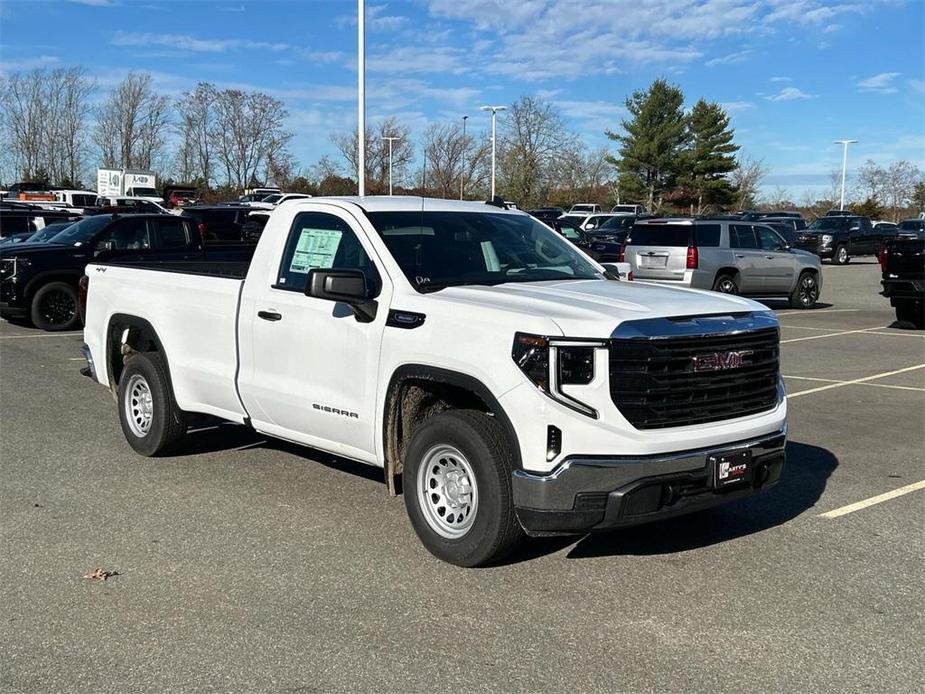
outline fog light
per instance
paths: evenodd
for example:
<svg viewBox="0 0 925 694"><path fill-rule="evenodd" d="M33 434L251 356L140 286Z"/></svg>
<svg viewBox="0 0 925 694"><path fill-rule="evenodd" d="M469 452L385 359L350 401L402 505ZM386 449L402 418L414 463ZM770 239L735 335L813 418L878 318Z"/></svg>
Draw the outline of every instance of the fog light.
<svg viewBox="0 0 925 694"><path fill-rule="evenodd" d="M561 454L562 437L562 433L560 429L553 425L548 425L547 430L547 442L546 446L547 450L546 456L547 462L550 462Z"/></svg>

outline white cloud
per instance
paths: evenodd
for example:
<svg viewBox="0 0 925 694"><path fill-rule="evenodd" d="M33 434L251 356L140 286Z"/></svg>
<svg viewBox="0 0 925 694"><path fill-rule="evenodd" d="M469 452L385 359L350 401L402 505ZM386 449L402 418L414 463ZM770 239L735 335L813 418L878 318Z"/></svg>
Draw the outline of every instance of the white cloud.
<svg viewBox="0 0 925 694"><path fill-rule="evenodd" d="M915 79L911 79L906 82L910 89L919 92L925 92L925 80Z"/></svg>
<svg viewBox="0 0 925 694"><path fill-rule="evenodd" d="M713 67L719 65L740 63L746 60L752 53L751 49L747 49L726 55L722 57L716 58L706 61L705 65L708 67Z"/></svg>
<svg viewBox="0 0 925 694"><path fill-rule="evenodd" d="M791 82L792 78L784 76L774 76L770 78L771 83L772 82Z"/></svg>
<svg viewBox="0 0 925 694"><path fill-rule="evenodd" d="M202 39L186 34L171 34L141 33L117 31L112 40L113 45L120 46L138 46L142 47L161 46L196 52L208 52L221 53L229 50L248 49L263 49L277 52L289 50L290 46L283 43L273 43L240 39Z"/></svg>
<svg viewBox="0 0 925 694"><path fill-rule="evenodd" d="M5 74L11 72L26 71L56 66L60 64L60 60L57 56L47 55L41 55L36 57L5 61L0 62L0 74Z"/></svg>
<svg viewBox="0 0 925 694"><path fill-rule="evenodd" d="M748 101L731 101L729 102L722 102L719 104L727 113L732 114L744 112L755 108L755 103Z"/></svg>
<svg viewBox="0 0 925 694"><path fill-rule="evenodd" d="M814 95L808 94L795 87L784 87L777 94L766 96L765 99L772 101L785 101L807 99L814 98Z"/></svg>
<svg viewBox="0 0 925 694"><path fill-rule="evenodd" d="M895 72L885 72L857 81L855 86L862 92L870 92L884 94L889 94L897 92L897 88L893 84L896 77L900 76L901 73Z"/></svg>
<svg viewBox="0 0 925 694"><path fill-rule="evenodd" d="M97 7L110 7L115 5L116 3L112 2L112 0L68 0L69 3Z"/></svg>

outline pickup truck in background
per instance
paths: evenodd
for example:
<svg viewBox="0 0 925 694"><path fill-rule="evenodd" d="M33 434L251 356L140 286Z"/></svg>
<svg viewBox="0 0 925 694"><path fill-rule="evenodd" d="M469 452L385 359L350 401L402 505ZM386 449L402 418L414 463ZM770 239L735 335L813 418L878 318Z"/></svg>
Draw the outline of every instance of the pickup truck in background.
<svg viewBox="0 0 925 694"><path fill-rule="evenodd" d="M253 250L253 244L217 246L207 254L204 244L192 221L168 214L100 214L80 219L43 244L19 244L0 250L0 316L8 318L27 318L38 328L48 331L72 330L79 326L78 302L79 282L89 261L157 258L179 260L228 258L247 259Z"/></svg>
<svg viewBox="0 0 925 694"><path fill-rule="evenodd" d="M845 214L829 214L815 220L802 231L797 232L794 248L811 252L824 259L830 259L833 264L843 265L848 264L852 256L871 255L877 257L885 235L876 231L868 217Z"/></svg>
<svg viewBox="0 0 925 694"><path fill-rule="evenodd" d="M407 513L420 540L436 557L465 567L499 561L527 535L583 532L632 525L702 509L752 494L777 482L785 460L786 402L779 370L779 327L774 313L746 298L616 280L556 232L526 214L485 204L404 197L298 199L273 210L250 262L95 262L87 266L85 348L88 374L114 393L123 434L134 451L150 457L168 452L184 439L189 413L202 413L249 426L261 433L383 468L391 492L400 474Z"/></svg>
<svg viewBox="0 0 925 694"><path fill-rule="evenodd" d="M882 295L887 298L895 309L897 321L911 323L918 329L925 329L925 229L915 230L905 228L901 237L886 241L880 253Z"/></svg>

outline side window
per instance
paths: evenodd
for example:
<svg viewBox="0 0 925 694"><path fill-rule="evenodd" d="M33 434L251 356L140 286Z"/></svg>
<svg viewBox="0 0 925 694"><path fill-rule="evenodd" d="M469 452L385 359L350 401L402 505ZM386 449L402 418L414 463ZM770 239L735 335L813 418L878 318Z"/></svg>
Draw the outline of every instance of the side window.
<svg viewBox="0 0 925 694"><path fill-rule="evenodd" d="M777 251L784 249L784 244L778 235L774 231L767 227L759 226L755 228L757 232L761 248L765 250Z"/></svg>
<svg viewBox="0 0 925 694"><path fill-rule="evenodd" d="M695 242L698 247L718 247L720 244L720 225L706 224L695 226Z"/></svg>
<svg viewBox="0 0 925 694"><path fill-rule="evenodd" d="M118 222L105 231L97 239L97 247L105 243L111 243L110 250L139 250L151 248L149 235L145 218L128 218Z"/></svg>
<svg viewBox="0 0 925 694"><path fill-rule="evenodd" d="M753 228L749 225L730 225L730 248L753 249L759 248Z"/></svg>
<svg viewBox="0 0 925 694"><path fill-rule="evenodd" d="M558 224L557 226L560 232L566 239L573 240L580 240L581 236L575 229L565 224Z"/></svg>
<svg viewBox="0 0 925 694"><path fill-rule="evenodd" d="M189 242L188 228L184 220L177 217L170 219L165 215L165 219L155 221L160 248L178 248L187 246Z"/></svg>
<svg viewBox="0 0 925 694"><path fill-rule="evenodd" d="M283 253L275 288L296 291L304 291L309 270L314 269L361 269L372 282L376 274L371 262L355 235L346 222L335 216L323 213L306 212L296 216Z"/></svg>

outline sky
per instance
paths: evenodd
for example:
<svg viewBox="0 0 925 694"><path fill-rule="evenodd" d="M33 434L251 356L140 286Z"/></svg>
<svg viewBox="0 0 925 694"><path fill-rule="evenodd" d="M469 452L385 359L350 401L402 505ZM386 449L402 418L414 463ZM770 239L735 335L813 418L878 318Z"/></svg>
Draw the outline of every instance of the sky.
<svg viewBox="0 0 925 694"><path fill-rule="evenodd" d="M367 119L398 116L420 135L431 122L459 120L465 115L477 133L487 132L488 116L477 109L482 104L509 104L524 94L552 101L588 146L610 145L603 131L619 129L626 97L661 76L683 88L689 107L700 97L723 104L730 116L743 152L763 162L768 171L763 188L768 195L782 187L792 198L828 191L831 172L841 167L841 149L833 139L856 139L849 152L849 174L869 158L883 165L904 158L925 169L925 0L392 0L367 3ZM356 0L213 1L199 0L0 0L0 73L43 67L82 65L97 79L101 96L131 70L150 72L158 92L177 97L203 80L225 87L263 90L283 100L289 111L293 153L304 167L326 154L336 155L329 134L356 125Z"/></svg>

